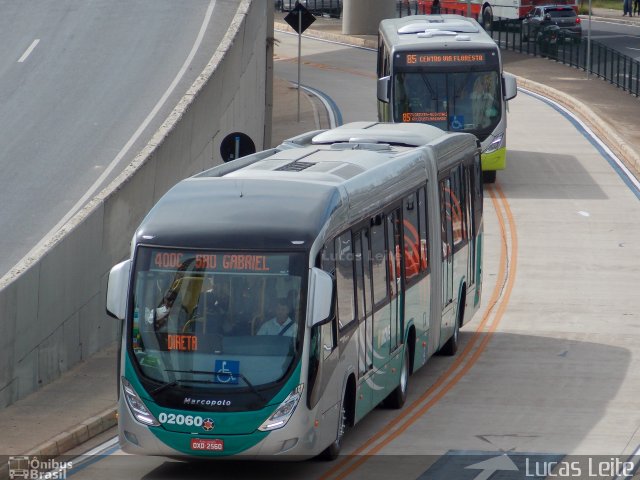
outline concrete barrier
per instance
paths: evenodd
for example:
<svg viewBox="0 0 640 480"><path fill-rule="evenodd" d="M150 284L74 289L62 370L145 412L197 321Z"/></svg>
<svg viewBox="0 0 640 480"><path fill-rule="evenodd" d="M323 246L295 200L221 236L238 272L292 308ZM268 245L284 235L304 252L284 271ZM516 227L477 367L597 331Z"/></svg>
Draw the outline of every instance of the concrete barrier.
<svg viewBox="0 0 640 480"><path fill-rule="evenodd" d="M271 117L273 4L262 0L241 0L228 31L208 65L148 144L116 179L76 215L33 256L23 261L0 281L0 408L8 405L55 379L70 367L116 341L120 324L105 314L106 281L111 266L129 256L130 242L135 229L153 204L171 187L183 178L220 163L219 148L221 140L229 133L240 131L250 135L258 149L269 147Z"/></svg>

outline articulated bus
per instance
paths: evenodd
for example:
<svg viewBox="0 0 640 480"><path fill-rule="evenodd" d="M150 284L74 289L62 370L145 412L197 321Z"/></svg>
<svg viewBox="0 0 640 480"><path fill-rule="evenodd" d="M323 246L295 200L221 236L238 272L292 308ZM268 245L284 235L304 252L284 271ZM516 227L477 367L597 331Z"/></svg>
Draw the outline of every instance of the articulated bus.
<svg viewBox="0 0 640 480"><path fill-rule="evenodd" d="M493 40L475 20L456 15L417 15L396 19L386 19L380 22L377 68L378 79L378 117L381 122L419 122L431 124L444 130L473 133L480 140L482 147L482 169L485 183L495 182L496 171L506 168L506 102L517 95L516 78L503 72L500 50Z"/></svg>
<svg viewBox="0 0 640 480"><path fill-rule="evenodd" d="M472 134L446 132L429 125L356 122L331 130L310 132L284 142L281 146L232 161L181 181L157 202L134 234L130 258L112 268L107 289L107 312L124 321L120 360L119 443L125 452L150 455L225 458L273 458L297 460L321 455L330 460L338 455L344 432L379 404L398 409L405 403L410 376L436 352L453 355L457 350L459 330L479 308L482 286L483 197L478 142Z"/></svg>

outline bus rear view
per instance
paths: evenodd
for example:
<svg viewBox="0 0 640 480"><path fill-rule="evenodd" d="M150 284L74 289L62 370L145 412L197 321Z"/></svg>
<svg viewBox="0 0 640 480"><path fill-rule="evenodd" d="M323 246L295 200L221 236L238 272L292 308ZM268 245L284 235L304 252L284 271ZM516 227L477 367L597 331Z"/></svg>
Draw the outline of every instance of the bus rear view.
<svg viewBox="0 0 640 480"><path fill-rule="evenodd" d="M444 130L472 133L480 140L482 147L482 168L485 182L495 182L496 171L506 168L506 101L516 96L515 77L502 74L502 63L499 48L490 36L474 20L456 15L428 15L383 20L380 25L378 60L378 112L380 121L428 123Z"/></svg>

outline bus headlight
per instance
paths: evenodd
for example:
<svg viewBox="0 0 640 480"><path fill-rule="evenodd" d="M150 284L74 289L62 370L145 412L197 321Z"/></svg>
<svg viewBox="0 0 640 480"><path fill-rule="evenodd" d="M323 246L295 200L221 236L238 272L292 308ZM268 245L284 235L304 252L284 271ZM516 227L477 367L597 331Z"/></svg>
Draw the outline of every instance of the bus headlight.
<svg viewBox="0 0 640 480"><path fill-rule="evenodd" d="M144 404L131 385L124 377L121 377L124 397L131 412L136 420L141 423L148 426L159 426L160 424L154 417Z"/></svg>
<svg viewBox="0 0 640 480"><path fill-rule="evenodd" d="M484 151L482 153L486 154L495 152L496 151L502 147L503 143L504 135L501 134L494 138Z"/></svg>
<svg viewBox="0 0 640 480"><path fill-rule="evenodd" d="M259 428L260 431L271 431L285 426L288 421L294 412L302 395L304 384L300 384L295 388L277 408L274 412Z"/></svg>

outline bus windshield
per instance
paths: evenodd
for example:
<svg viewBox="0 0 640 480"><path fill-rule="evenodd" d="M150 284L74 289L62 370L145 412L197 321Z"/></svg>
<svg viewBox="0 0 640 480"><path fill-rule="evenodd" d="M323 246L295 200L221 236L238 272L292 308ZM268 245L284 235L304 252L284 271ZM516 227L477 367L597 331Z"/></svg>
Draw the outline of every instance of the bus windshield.
<svg viewBox="0 0 640 480"><path fill-rule="evenodd" d="M498 125L502 116L500 86L500 76L497 71L478 71L429 73L421 72L397 72L394 76L394 122L419 122L431 124L444 130L473 133L482 140Z"/></svg>
<svg viewBox="0 0 640 480"><path fill-rule="evenodd" d="M286 374L299 351L303 332L305 300L304 290L306 273L304 253L217 252L139 247L135 262L133 312L130 334L130 345L139 368L146 377L166 385L193 388L250 388L278 381Z"/></svg>

